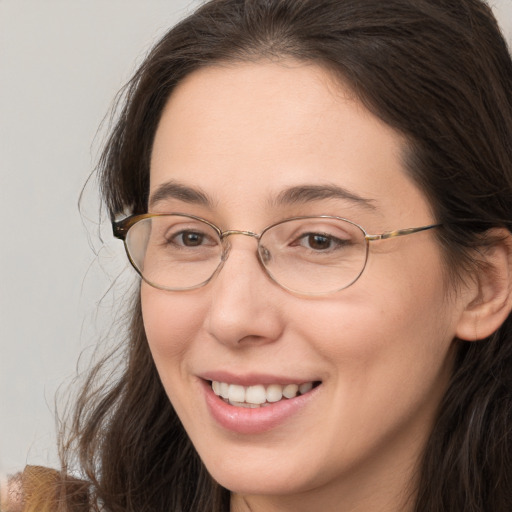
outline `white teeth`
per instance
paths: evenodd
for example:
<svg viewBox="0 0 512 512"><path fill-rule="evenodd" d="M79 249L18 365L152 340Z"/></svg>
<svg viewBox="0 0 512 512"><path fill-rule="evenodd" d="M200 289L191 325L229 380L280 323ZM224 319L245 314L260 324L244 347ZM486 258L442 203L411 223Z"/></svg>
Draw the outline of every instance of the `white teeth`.
<svg viewBox="0 0 512 512"><path fill-rule="evenodd" d="M282 386L278 385L271 385L267 387L266 393L266 397L267 401L272 403L281 400L283 396L283 390Z"/></svg>
<svg viewBox="0 0 512 512"><path fill-rule="evenodd" d="M221 396L221 392L220 390L221 386L220 382L216 381L212 381L212 388L215 394L219 396L220 394Z"/></svg>
<svg viewBox="0 0 512 512"><path fill-rule="evenodd" d="M229 397L229 384L221 382L220 384L219 382L219 395L223 398L228 399Z"/></svg>
<svg viewBox="0 0 512 512"><path fill-rule="evenodd" d="M299 391L301 395L302 395L310 391L313 387L313 383L311 382L306 382L308 383L303 383L299 385Z"/></svg>
<svg viewBox="0 0 512 512"><path fill-rule="evenodd" d="M257 385L253 386L249 386L246 391L245 395L245 401L249 403L256 404L261 404L265 403L267 399L265 387L262 385Z"/></svg>
<svg viewBox="0 0 512 512"><path fill-rule="evenodd" d="M295 384L289 384L284 386L277 384L273 384L266 386L261 385L245 386L234 384L229 384L224 382L212 381L211 385L213 390L216 395L222 397L227 402L234 406L250 408L256 408L262 406L266 406L279 401L284 398L289 399L294 398L300 394L304 394L310 391L314 386L313 382L306 382L299 385Z"/></svg>
<svg viewBox="0 0 512 512"><path fill-rule="evenodd" d="M288 384L290 385L286 385L283 389L283 395L287 398L292 398L296 396L298 391L298 385L294 384Z"/></svg>
<svg viewBox="0 0 512 512"><path fill-rule="evenodd" d="M246 398L245 396L246 394L245 389L243 386L234 384L230 384L229 387L228 397L229 401L236 402L245 402Z"/></svg>
<svg viewBox="0 0 512 512"><path fill-rule="evenodd" d="M229 400L229 404L237 407L250 408L258 408L259 406L260 405L250 403L233 401Z"/></svg>

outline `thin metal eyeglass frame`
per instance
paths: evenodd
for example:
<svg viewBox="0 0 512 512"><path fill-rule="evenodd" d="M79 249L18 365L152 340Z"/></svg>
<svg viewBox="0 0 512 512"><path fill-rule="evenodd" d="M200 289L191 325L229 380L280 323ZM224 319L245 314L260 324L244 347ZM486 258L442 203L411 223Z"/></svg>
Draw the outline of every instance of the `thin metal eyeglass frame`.
<svg viewBox="0 0 512 512"><path fill-rule="evenodd" d="M150 213L131 215L119 221L112 221L113 236L123 241L127 256L132 266L144 281L155 288L170 291L184 291L193 290L204 286L211 281L221 269L228 256L229 250L223 250L219 264L209 278L201 283L187 288L171 288L159 285L146 279L133 260L128 249L126 238L130 228L140 221L156 217L177 216L185 217L202 222L211 227L218 235L221 241L232 235L243 235L255 238L258 242L257 259L270 279L282 288L293 293L308 296L317 296L333 294L347 288L356 282L365 270L369 252L369 243L373 241L384 240L412 234L440 227L442 224L433 224L411 228L407 228L384 232L379 234L370 234L360 225L346 218L328 215L300 216L288 218L272 224L264 228L259 234L251 231L239 230L222 230L217 226L204 218L189 214L177 212L170 213ZM364 263L360 272L350 283L338 289L326 292L305 292L292 289L278 282L270 272L262 260L259 243L262 236L269 230L278 225L291 221L308 219L330 219L344 221L358 228L364 235L366 250Z"/></svg>

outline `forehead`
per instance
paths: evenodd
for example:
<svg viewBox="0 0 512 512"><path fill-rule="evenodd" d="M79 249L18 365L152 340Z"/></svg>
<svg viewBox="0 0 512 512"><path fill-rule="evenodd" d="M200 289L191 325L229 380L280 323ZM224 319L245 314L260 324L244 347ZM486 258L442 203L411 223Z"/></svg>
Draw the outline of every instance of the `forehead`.
<svg viewBox="0 0 512 512"><path fill-rule="evenodd" d="M259 208L288 188L306 184L338 186L377 203L380 209L408 209L404 204L396 208L396 194L413 193L424 202L422 195L404 174L402 157L405 141L401 136L373 115L355 98L353 93L333 78L329 72L317 65L287 61L277 63L263 62L209 67L192 73L175 90L168 101L156 133L151 162L151 195L164 183L175 180L203 191L224 208L231 206L240 209Z"/></svg>

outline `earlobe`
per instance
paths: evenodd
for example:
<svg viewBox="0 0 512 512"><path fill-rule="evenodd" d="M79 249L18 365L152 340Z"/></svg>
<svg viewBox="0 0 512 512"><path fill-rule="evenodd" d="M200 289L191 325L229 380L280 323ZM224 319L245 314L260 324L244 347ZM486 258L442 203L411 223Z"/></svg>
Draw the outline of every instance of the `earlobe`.
<svg viewBox="0 0 512 512"><path fill-rule="evenodd" d="M492 229L487 234L488 238L494 239L495 243L481 249L477 254L480 262L469 286L470 291L468 300L457 324L456 335L459 339L470 341L482 340L494 333L504 322L512 310L512 236L507 229Z"/></svg>

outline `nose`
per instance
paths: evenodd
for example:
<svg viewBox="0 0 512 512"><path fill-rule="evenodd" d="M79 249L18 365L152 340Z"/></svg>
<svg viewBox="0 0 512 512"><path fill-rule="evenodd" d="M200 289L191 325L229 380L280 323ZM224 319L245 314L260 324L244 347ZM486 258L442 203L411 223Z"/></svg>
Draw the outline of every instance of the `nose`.
<svg viewBox="0 0 512 512"><path fill-rule="evenodd" d="M268 277L258 261L256 240L250 235L232 237L230 251L221 270L208 285L211 289L211 301L208 313L206 317L206 328L210 335L221 343L232 346L245 346L249 344L261 344L273 342L279 338L283 329L282 305L284 292ZM247 234L242 232L232 233L239 235Z"/></svg>

